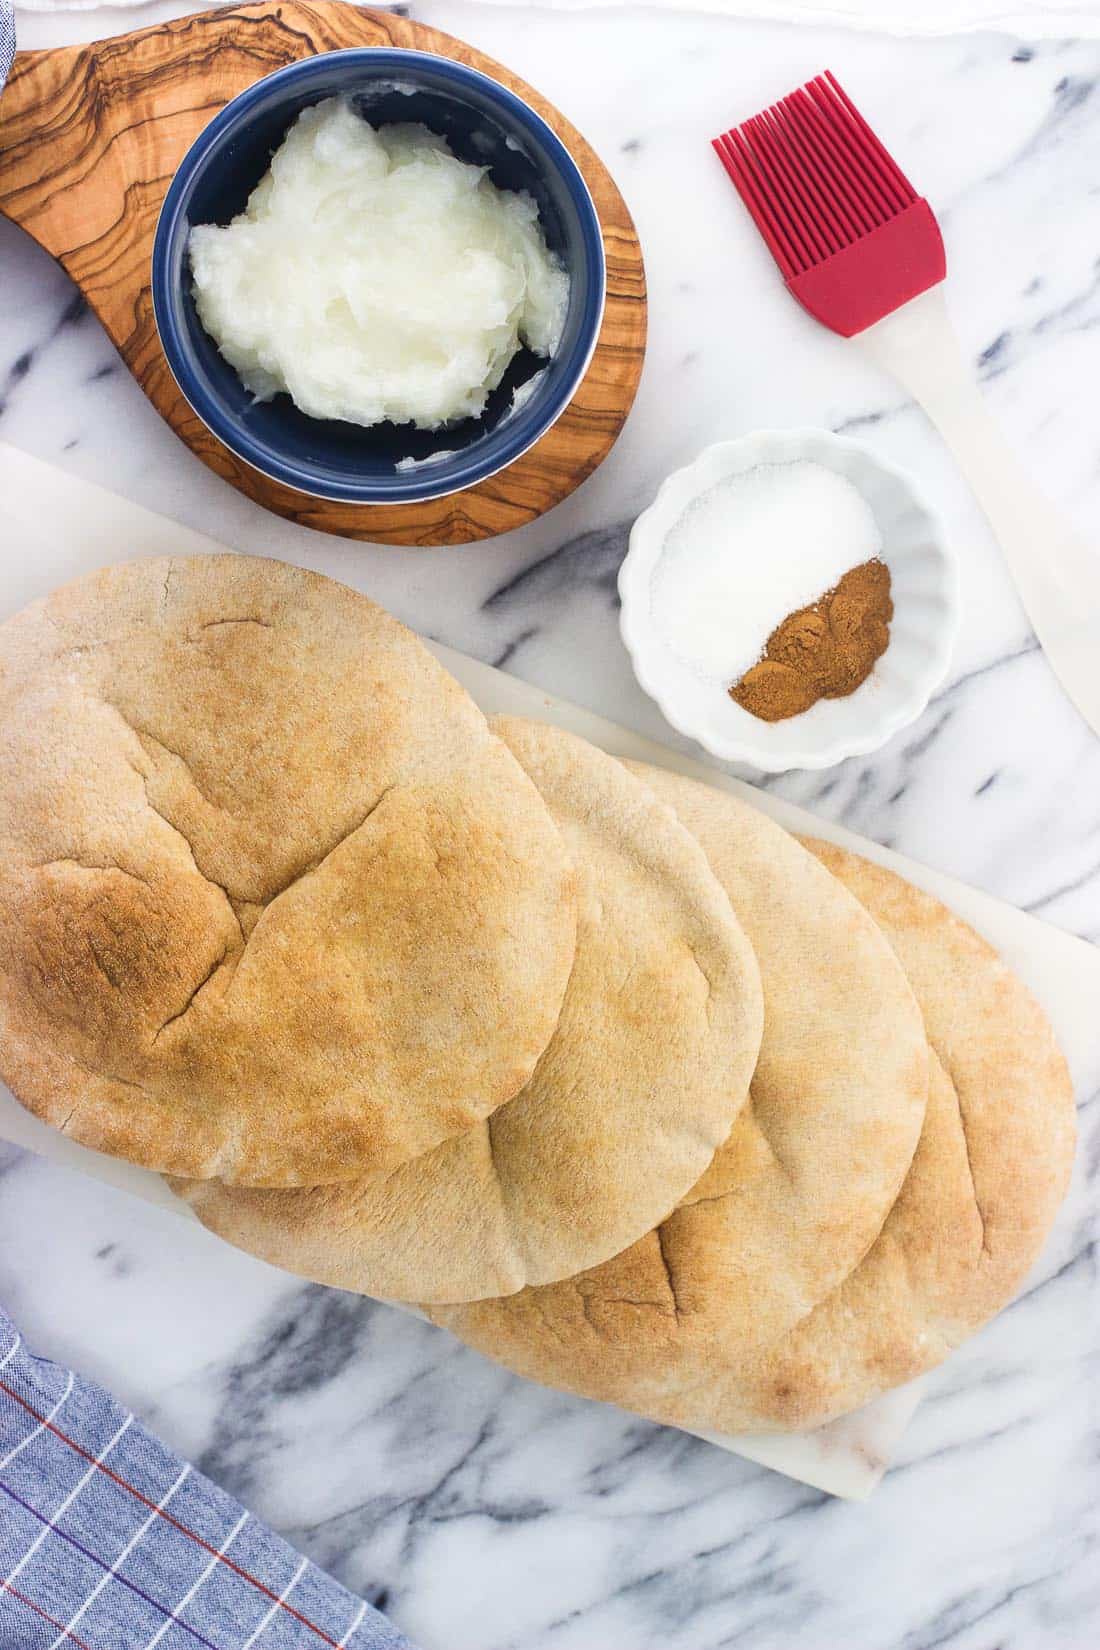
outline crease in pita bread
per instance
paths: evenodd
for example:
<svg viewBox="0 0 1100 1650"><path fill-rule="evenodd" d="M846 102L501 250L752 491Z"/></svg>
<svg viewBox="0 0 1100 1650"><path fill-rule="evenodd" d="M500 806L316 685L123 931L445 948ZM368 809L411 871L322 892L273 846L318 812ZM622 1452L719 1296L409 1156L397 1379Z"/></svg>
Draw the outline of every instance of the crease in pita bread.
<svg viewBox="0 0 1100 1650"><path fill-rule="evenodd" d="M710 1161L745 1100L762 1036L763 1004L756 958L699 846L667 808L612 758L560 730L505 717L492 724L538 787L578 869L578 931L575 958L557 1029L526 1088L478 1126L385 1176L313 1191L267 1192L203 1183L181 1189L205 1224L244 1249L322 1282L390 1298L450 1301L500 1295L565 1276L623 1249L673 1208Z"/></svg>
<svg viewBox="0 0 1100 1650"><path fill-rule="evenodd" d="M680 1407L694 1414L685 1395L714 1383L718 1372L791 1330L856 1267L876 1239L909 1169L924 1120L929 1080L929 1048L919 1007L896 956L867 912L800 844L759 811L722 792L667 773L628 764L699 842L756 952L764 994L764 1034L747 1104L701 1178L657 1229L603 1264L554 1285L523 1290L506 1299L428 1307L430 1316L479 1349L536 1379L667 1419Z"/></svg>
<svg viewBox="0 0 1100 1650"><path fill-rule="evenodd" d="M638 1358L630 1381L619 1381L616 1400L655 1418L692 1429L767 1432L814 1429L933 1368L1012 1300L1038 1255L1069 1183L1076 1127L1071 1082L1049 1023L1031 995L988 944L942 904L882 867L826 843L806 844L880 924L918 996L930 1046L929 1101L912 1165L877 1237L846 1278L786 1333L767 1343L701 1342L671 1382L650 1366L640 1328L614 1317L661 1306L638 1291L613 1297L619 1262L558 1286L517 1297L534 1352L525 1356L519 1324L503 1338L498 1303L432 1316L508 1364L579 1391L590 1391L589 1366L578 1347L583 1333L595 1342L594 1364L609 1336L632 1334ZM577 1320L567 1316L569 1296L583 1297Z"/></svg>
<svg viewBox="0 0 1100 1650"><path fill-rule="evenodd" d="M0 625L0 1070L23 1105L84 1144L161 1171L265 1185L318 1184L392 1167L473 1126L526 1084L555 1027L576 944L574 871L534 785L465 693L407 630L365 598L332 581L276 562L229 555L121 564L67 586Z"/></svg>

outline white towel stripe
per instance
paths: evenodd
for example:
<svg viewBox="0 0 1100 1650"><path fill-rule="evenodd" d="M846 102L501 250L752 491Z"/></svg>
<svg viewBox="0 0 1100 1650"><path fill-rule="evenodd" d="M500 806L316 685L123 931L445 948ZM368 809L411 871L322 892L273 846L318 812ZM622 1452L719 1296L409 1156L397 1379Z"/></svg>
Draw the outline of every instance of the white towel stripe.
<svg viewBox="0 0 1100 1650"><path fill-rule="evenodd" d="M354 1618L338 1643L337 1650L344 1650L353 1635L365 1617L367 1606L366 1602L361 1602Z"/></svg>
<svg viewBox="0 0 1100 1650"><path fill-rule="evenodd" d="M21 1344L21 1336L19 1332L16 1332L15 1339L8 1351L0 1361L0 1369L3 1369L15 1354Z"/></svg>
<svg viewBox="0 0 1100 1650"><path fill-rule="evenodd" d="M189 1463L185 1465L175 1481L131 1538L126 1546L103 1575L82 1604L51 1644L50 1650L56 1650L70 1635L99 1594L113 1577L137 1544L184 1481L191 1469Z"/></svg>
<svg viewBox="0 0 1100 1650"><path fill-rule="evenodd" d="M61 1517L77 1498L103 1461L134 1420L132 1414L127 1416L122 1425L87 1470L66 1498L50 1517L49 1523L44 1525L36 1538L30 1545L19 1562L8 1575L2 1585L6 1588L27 1564Z"/></svg>
<svg viewBox="0 0 1100 1650"><path fill-rule="evenodd" d="M285 1601L307 1567L309 1559L303 1558L298 1568L279 1597L272 1605L253 1632L241 1647L241 1650L250 1650L264 1631L281 1606Z"/></svg>
<svg viewBox="0 0 1100 1650"><path fill-rule="evenodd" d="M0 1471L7 1467L9 1463L41 1433L53 1419L72 1392L74 1381L74 1373L70 1371L65 1389L51 1410L27 1435L21 1442L13 1447L0 1461Z"/></svg>
<svg viewBox="0 0 1100 1650"><path fill-rule="evenodd" d="M142 1650L153 1650L173 1624L181 1617L182 1613L209 1577L247 1521L250 1514L245 1510L224 1540L217 1553L212 1556L202 1572L172 1610L171 1614L161 1625Z"/></svg>

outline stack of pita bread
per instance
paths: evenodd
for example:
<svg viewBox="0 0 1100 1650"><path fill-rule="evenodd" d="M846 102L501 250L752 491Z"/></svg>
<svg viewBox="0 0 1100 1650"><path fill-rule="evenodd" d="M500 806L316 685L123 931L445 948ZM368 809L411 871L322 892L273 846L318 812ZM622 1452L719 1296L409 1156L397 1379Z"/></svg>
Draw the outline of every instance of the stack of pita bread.
<svg viewBox="0 0 1100 1650"><path fill-rule="evenodd" d="M24 1106L78 1141L165 1174L205 1225L245 1250L325 1284L419 1305L471 1345L530 1377L696 1430L813 1428L931 1367L1010 1299L1039 1250L1067 1184L1075 1132L1066 1068L1042 1012L989 946L939 903L882 868L823 843L797 841L754 808L708 786L615 759L555 728L507 718L491 723L411 634L371 602L338 584L275 562L227 556L126 563L64 588L0 626L0 1071Z"/></svg>

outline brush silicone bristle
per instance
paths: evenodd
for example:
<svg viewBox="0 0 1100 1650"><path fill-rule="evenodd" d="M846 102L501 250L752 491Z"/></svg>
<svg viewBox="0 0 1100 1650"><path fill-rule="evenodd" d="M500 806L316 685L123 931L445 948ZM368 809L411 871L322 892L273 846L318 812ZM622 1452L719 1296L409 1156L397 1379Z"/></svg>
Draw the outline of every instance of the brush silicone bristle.
<svg viewBox="0 0 1100 1650"><path fill-rule="evenodd" d="M805 306L830 328L850 336L945 277L942 241L933 214L832 74L827 72L712 142L790 288Z"/></svg>

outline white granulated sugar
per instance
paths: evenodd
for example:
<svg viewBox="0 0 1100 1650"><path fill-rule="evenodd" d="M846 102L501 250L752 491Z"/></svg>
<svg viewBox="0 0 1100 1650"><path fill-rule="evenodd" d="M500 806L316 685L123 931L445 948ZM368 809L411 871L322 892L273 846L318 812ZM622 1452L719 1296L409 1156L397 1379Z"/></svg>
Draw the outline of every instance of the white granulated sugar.
<svg viewBox="0 0 1100 1650"><path fill-rule="evenodd" d="M854 567L878 556L882 537L870 507L854 485L838 473L807 459L764 466L727 478L694 500L668 533L651 581L651 608L654 625L678 660L696 673L727 685L736 682L760 659L770 634L787 616L817 601Z"/></svg>

